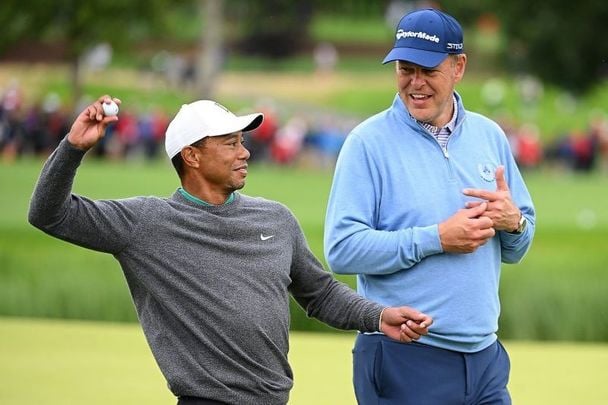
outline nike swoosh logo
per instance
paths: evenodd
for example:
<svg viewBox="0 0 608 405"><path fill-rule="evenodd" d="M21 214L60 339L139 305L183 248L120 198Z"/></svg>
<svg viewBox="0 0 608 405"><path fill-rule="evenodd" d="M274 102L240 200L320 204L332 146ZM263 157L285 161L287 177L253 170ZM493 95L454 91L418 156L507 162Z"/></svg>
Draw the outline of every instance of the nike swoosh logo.
<svg viewBox="0 0 608 405"><path fill-rule="evenodd" d="M260 234L260 238L263 242L264 241L268 240L274 237L276 235L272 235L266 236L262 234Z"/></svg>

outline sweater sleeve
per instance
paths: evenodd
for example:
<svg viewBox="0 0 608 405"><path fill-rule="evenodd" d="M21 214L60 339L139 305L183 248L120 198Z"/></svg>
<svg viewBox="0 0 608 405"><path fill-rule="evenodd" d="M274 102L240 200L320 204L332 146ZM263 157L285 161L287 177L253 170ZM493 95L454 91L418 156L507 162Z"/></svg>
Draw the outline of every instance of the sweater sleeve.
<svg viewBox="0 0 608 405"><path fill-rule="evenodd" d="M30 203L28 218L30 224L57 238L91 249L109 253L117 253L126 246L135 227L135 207L130 208L131 204L117 200L103 200L95 201L71 193L76 171L86 153L74 147L64 138L58 147L49 157L44 165L34 190Z"/></svg>
<svg viewBox="0 0 608 405"><path fill-rule="evenodd" d="M311 251L307 243L304 235L296 219L292 216L294 239L294 248L292 264L290 275L291 279L290 292L298 303L306 312L308 316L313 317L337 329L350 330L358 330L362 332L374 332L379 330L379 321L383 306L363 298L345 284L333 278L332 274L327 272Z"/></svg>
<svg viewBox="0 0 608 405"><path fill-rule="evenodd" d="M428 256L441 253L442 249L437 225L417 226L396 230L379 230L377 226L377 216L381 187L381 176L373 161L379 157L371 155L357 133L352 133L347 139L341 151L336 167L326 213L324 247L326 258L331 270L340 274L367 274L374 275L389 274L412 267Z"/></svg>
<svg viewBox="0 0 608 405"><path fill-rule="evenodd" d="M520 234L514 234L503 231L499 233L501 249L501 261L510 264L517 263L521 261L531 246L535 232L536 215L532 199L512 154L509 149L505 154L505 173L512 199L525 217L527 221L527 225L524 231Z"/></svg>

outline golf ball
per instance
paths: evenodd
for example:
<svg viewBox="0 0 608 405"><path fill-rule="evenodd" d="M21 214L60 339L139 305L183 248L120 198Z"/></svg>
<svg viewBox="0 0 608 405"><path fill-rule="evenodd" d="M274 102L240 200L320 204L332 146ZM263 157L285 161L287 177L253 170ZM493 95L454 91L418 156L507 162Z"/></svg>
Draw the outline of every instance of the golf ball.
<svg viewBox="0 0 608 405"><path fill-rule="evenodd" d="M119 111L118 105L113 101L108 102L110 103L106 102L102 103L102 108L105 116L113 116L117 115Z"/></svg>

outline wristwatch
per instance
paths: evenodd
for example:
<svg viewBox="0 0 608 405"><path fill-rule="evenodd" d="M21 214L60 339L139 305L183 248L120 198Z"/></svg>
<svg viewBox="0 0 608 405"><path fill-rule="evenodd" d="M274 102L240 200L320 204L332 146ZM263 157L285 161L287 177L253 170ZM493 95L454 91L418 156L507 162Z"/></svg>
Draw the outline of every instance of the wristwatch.
<svg viewBox="0 0 608 405"><path fill-rule="evenodd" d="M512 231L508 233L515 234L519 234L523 233L525 229L527 224L527 220L525 216L520 211L520 218L518 223L518 227L513 231Z"/></svg>

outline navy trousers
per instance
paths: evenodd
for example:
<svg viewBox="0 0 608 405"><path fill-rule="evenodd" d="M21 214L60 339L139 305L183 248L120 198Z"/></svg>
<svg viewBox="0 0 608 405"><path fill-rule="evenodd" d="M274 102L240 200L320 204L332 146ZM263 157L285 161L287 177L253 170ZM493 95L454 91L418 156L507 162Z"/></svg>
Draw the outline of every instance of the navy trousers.
<svg viewBox="0 0 608 405"><path fill-rule="evenodd" d="M480 405L484 404L501 405L511 405L511 400L507 387L510 369L510 360L504 347L497 341L485 349L475 353L462 353L433 347L415 342L406 344L394 341L383 335L370 335L358 334L353 351L354 382L355 394L359 405Z"/></svg>

